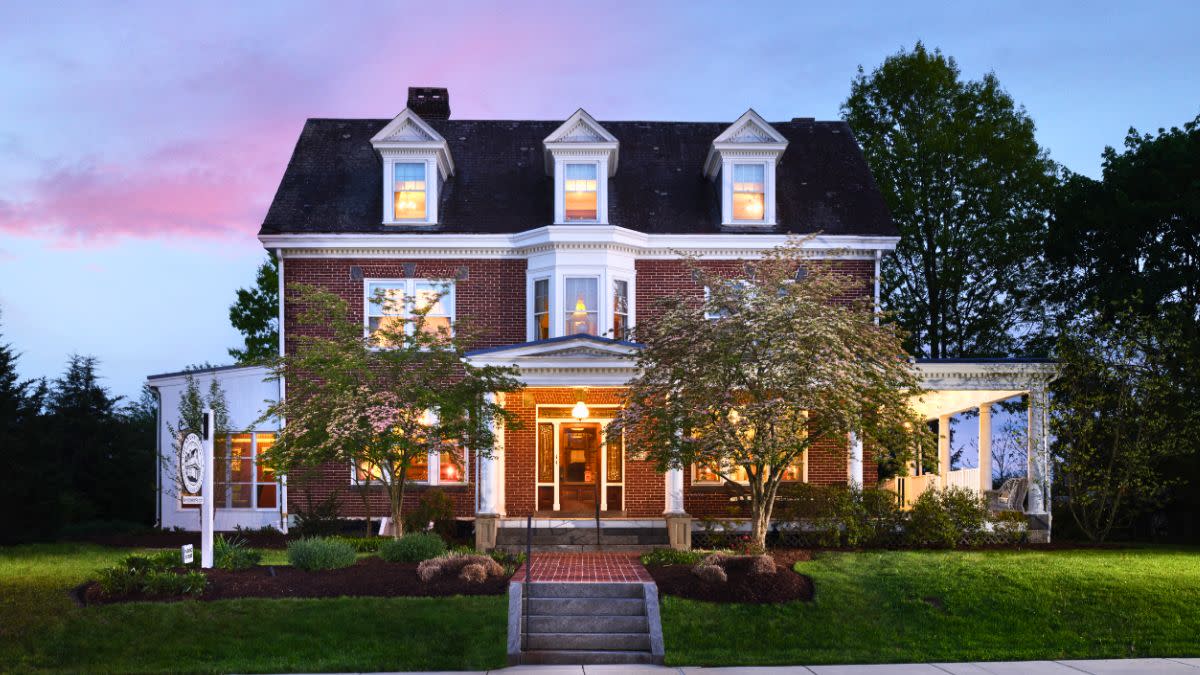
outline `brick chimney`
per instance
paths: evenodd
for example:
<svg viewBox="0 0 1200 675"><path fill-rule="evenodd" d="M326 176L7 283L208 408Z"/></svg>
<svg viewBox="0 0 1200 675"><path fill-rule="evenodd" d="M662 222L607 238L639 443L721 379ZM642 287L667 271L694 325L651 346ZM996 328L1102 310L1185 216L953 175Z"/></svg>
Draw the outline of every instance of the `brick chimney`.
<svg viewBox="0 0 1200 675"><path fill-rule="evenodd" d="M448 88L434 87L409 87L408 94L407 107L425 120L437 119L448 119L450 115Z"/></svg>

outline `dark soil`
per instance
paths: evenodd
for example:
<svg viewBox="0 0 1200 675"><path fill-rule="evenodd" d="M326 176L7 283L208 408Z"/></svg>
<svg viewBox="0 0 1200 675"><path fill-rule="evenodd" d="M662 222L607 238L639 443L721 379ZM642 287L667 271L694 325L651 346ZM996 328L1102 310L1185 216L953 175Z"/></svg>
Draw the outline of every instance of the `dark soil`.
<svg viewBox="0 0 1200 675"><path fill-rule="evenodd" d="M206 601L254 597L263 598L322 598L347 596L358 597L431 597L461 595L500 595L507 592L508 576L492 577L481 583L471 583L449 576L426 583L417 578L417 563L391 563L375 557L362 558L353 566L335 570L308 572L288 566L257 566L243 571L207 570L208 584L200 600ZM180 598L149 597L138 594L115 598L103 597L97 584L91 581L81 594L88 605L140 601L172 601Z"/></svg>
<svg viewBox="0 0 1200 675"><path fill-rule="evenodd" d="M796 573L788 566L778 566L773 574L751 575L743 564L731 564L726 567L728 581L722 584L705 582L696 576L689 565L653 566L646 568L656 583L660 593L696 600L723 603L740 603L761 604L811 600L813 596L813 584L809 577Z"/></svg>
<svg viewBox="0 0 1200 675"><path fill-rule="evenodd" d="M808 561L812 559L812 555L811 551L804 549L773 549L768 552L773 558L777 565L792 569L796 562Z"/></svg>

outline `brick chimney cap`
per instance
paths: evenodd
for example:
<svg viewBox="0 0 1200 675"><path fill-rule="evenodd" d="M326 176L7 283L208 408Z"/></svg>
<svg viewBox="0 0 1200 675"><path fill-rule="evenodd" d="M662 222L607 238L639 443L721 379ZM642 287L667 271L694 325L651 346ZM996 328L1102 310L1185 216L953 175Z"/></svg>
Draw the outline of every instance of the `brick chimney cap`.
<svg viewBox="0 0 1200 675"><path fill-rule="evenodd" d="M423 119L448 119L450 115L449 96L448 89L444 87L409 87L408 92L407 107Z"/></svg>

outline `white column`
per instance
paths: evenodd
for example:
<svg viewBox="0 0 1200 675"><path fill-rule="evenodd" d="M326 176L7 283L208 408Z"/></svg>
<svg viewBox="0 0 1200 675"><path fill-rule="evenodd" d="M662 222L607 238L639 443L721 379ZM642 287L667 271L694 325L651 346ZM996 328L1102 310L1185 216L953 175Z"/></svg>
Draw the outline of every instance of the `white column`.
<svg viewBox="0 0 1200 675"><path fill-rule="evenodd" d="M861 489L863 485L863 443L861 437L855 432L849 433L849 482L852 487Z"/></svg>
<svg viewBox="0 0 1200 675"><path fill-rule="evenodd" d="M201 483L202 500L201 509L201 568L212 569L214 561L213 541L214 507L215 500L213 475L214 469L214 439L216 434L214 410L210 409L203 409L204 433L203 445L204 451L204 470Z"/></svg>
<svg viewBox="0 0 1200 675"><path fill-rule="evenodd" d="M494 418L488 421L489 429L496 440L491 452L486 456L482 454L476 458L479 463L479 513L491 515L498 514L499 490L500 473L497 471L495 454L501 432ZM485 399L488 404L494 404L497 398L493 392L485 393Z"/></svg>
<svg viewBox="0 0 1200 675"><path fill-rule="evenodd" d="M951 415L944 415L938 417L938 484L944 490L948 485L948 475L950 468L950 449Z"/></svg>
<svg viewBox="0 0 1200 675"><path fill-rule="evenodd" d="M665 475L665 514L685 514L683 494L683 487L684 483L683 472L682 468L670 468Z"/></svg>
<svg viewBox="0 0 1200 675"><path fill-rule="evenodd" d="M979 416L978 449L978 464L980 479L979 490L984 491L992 489L991 424L991 404L987 403L979 407L978 412Z"/></svg>
<svg viewBox="0 0 1200 675"><path fill-rule="evenodd" d="M1046 418L1048 401L1047 392L1043 384L1029 391L1028 427L1027 476L1029 483L1027 513L1044 514L1048 511L1047 506L1050 502L1049 454L1046 433Z"/></svg>

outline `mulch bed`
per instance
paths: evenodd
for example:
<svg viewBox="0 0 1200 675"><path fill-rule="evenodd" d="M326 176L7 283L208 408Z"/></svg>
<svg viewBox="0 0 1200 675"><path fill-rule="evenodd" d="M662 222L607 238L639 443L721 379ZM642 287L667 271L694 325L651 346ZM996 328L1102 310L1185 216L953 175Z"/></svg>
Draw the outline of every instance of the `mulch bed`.
<svg viewBox="0 0 1200 675"><path fill-rule="evenodd" d="M206 601L242 598L324 598L348 596L357 597L431 597L461 595L501 595L507 592L508 576L491 577L482 583L470 583L449 575L426 584L417 578L417 563L391 563L375 557L362 558L352 566L335 570L308 572L288 566L258 566L245 570L207 570L208 584L200 600ZM97 584L90 581L79 593L87 605L142 601L176 601L180 598L149 597L139 594L113 598L103 597Z"/></svg>
<svg viewBox="0 0 1200 675"><path fill-rule="evenodd" d="M789 565L779 565L779 556L775 556L777 564L774 574L750 575L747 570L748 564L734 562L725 568L729 579L726 583L711 583L702 580L694 574L691 565L648 566L647 570L656 583L661 594L711 602L761 604L812 600L814 591L812 581L809 577L794 572ZM802 551L784 551L783 554L807 554Z"/></svg>
<svg viewBox="0 0 1200 675"><path fill-rule="evenodd" d="M810 561L813 557L811 551L804 549L773 549L768 552L774 559L777 565L792 569L795 562L803 562Z"/></svg>
<svg viewBox="0 0 1200 675"><path fill-rule="evenodd" d="M129 548L178 548L187 544L192 544L199 550L201 537L199 532L164 531L92 535L81 537L77 540L107 546ZM286 548L289 537L277 532L251 531L247 532L218 532L227 538L237 537L245 541L248 547L278 549Z"/></svg>

